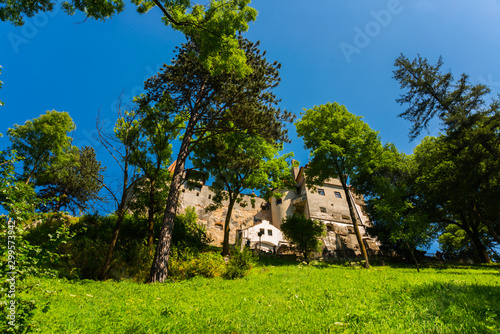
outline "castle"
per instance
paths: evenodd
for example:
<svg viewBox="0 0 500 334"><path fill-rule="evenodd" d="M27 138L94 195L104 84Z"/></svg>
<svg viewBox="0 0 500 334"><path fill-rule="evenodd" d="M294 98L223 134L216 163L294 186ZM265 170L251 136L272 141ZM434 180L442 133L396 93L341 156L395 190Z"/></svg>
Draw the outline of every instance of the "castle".
<svg viewBox="0 0 500 334"><path fill-rule="evenodd" d="M367 234L366 227L371 227L371 222L365 211L365 204L362 196L358 196L351 192L345 193L339 179L329 179L320 187L312 189L306 186L304 175L305 167L294 167L291 172L296 183L294 189L282 192L284 197L278 199L273 197L269 202L256 196L244 195L244 206L236 203L233 209L230 224L230 244L250 244L250 248L258 248L267 252L271 252L283 249L288 242L281 233L280 226L283 218L296 214L304 214L306 218L321 221L325 226L326 233L322 238L322 256L349 257L360 255L360 251L352 223L346 197L350 196L354 203L360 231L367 251L372 254L377 254L379 250L379 245L376 239ZM212 244L220 246L223 240L223 232L227 209L227 204L222 206L215 211L207 212L206 207L212 203L213 192L202 182L192 187L185 181L181 188L180 207L181 211L190 206L195 207L199 223L203 225L212 239Z"/></svg>

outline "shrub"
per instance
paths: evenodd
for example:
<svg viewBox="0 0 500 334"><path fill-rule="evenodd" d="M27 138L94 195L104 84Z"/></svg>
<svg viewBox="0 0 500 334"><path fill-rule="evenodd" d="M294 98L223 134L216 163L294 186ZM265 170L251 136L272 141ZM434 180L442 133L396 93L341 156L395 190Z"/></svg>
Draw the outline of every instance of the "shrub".
<svg viewBox="0 0 500 334"><path fill-rule="evenodd" d="M169 263L169 277L176 279L184 279L191 278L195 276L201 276L209 278L214 277L222 276L225 270L225 263L221 255L217 252L210 251L199 253L195 251L184 249L181 254L177 248L172 248L171 251Z"/></svg>
<svg viewBox="0 0 500 334"><path fill-rule="evenodd" d="M246 248L241 252L237 249L234 250L227 265L226 270L223 277L227 279L243 278L252 266L252 264L257 258L250 249Z"/></svg>

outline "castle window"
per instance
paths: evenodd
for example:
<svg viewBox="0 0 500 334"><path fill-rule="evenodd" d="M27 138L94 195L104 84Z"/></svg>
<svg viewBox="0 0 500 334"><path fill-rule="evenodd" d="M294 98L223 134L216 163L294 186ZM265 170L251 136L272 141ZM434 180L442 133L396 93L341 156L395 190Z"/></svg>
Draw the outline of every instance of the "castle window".
<svg viewBox="0 0 500 334"><path fill-rule="evenodd" d="M268 232L268 236L272 236L272 230L269 229Z"/></svg>
<svg viewBox="0 0 500 334"><path fill-rule="evenodd" d="M335 197L338 198L342 198L341 193L336 191L335 192Z"/></svg>
<svg viewBox="0 0 500 334"><path fill-rule="evenodd" d="M215 223L215 228L221 230L223 230L223 225L219 223L217 223L216 225Z"/></svg>
<svg viewBox="0 0 500 334"><path fill-rule="evenodd" d="M197 191L196 196L199 196L199 193Z"/></svg>
<svg viewBox="0 0 500 334"><path fill-rule="evenodd" d="M282 203L282 199L280 198L276 200L276 205L278 205Z"/></svg>
<svg viewBox="0 0 500 334"><path fill-rule="evenodd" d="M327 212L326 208L322 207L320 207L320 211L323 213L327 213Z"/></svg>
<svg viewBox="0 0 500 334"><path fill-rule="evenodd" d="M324 196L325 196L325 192L324 189L318 189L318 194Z"/></svg>
<svg viewBox="0 0 500 334"><path fill-rule="evenodd" d="M211 199L211 195L209 195L208 198Z"/></svg>

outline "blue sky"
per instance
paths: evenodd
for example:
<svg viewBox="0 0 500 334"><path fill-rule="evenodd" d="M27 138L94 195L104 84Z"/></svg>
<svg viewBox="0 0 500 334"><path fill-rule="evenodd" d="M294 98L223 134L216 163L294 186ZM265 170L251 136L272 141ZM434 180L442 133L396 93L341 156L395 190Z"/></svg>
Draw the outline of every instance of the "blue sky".
<svg viewBox="0 0 500 334"><path fill-rule="evenodd" d="M496 94L500 92L500 69L498 62L500 51L500 2L496 0L469 1L461 0L401 0L367 1L318 0L313 2L294 0L254 0L251 5L260 12L245 37L253 41L261 40L261 49L266 50L268 59L282 63L281 75L282 81L275 93L282 99L281 107L298 114L304 109L332 101L346 105L349 111L360 116L375 130L379 131L383 142L392 142L402 151L410 154L421 138L410 143L408 139L409 123L396 116L405 109L395 102L401 91L392 76L394 60L402 53L412 58L419 54L433 62L442 54L446 69L451 69L456 76L464 72L469 74L472 82L489 84ZM68 111L75 122L74 144L78 146L94 145L95 121L99 110L111 129L116 117L115 102L121 94L125 101L141 92L144 80L154 74L162 64L171 61L174 47L184 41L183 35L160 23L160 10L154 9L144 15L137 14L133 5L128 3L126 11L105 22L88 20L84 23L82 15L68 16L58 9L49 14L45 13L27 19L24 28L0 21L0 64L3 68L0 78L4 83L0 96L6 106L0 108L0 132L5 134L8 127L39 116L47 110ZM293 151L302 165L308 161L308 153L290 125L291 144L285 145L285 152ZM111 159L101 148L98 158L108 165L108 176L114 169ZM0 149L10 145L6 136L0 139ZM429 134L437 135L439 127L433 123Z"/></svg>

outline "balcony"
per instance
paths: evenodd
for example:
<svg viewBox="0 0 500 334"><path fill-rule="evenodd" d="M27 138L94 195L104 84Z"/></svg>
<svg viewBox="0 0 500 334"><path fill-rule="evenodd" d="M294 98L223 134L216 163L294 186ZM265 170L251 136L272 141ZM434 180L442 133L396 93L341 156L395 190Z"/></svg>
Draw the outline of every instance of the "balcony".
<svg viewBox="0 0 500 334"><path fill-rule="evenodd" d="M297 207L304 207L307 201L307 197L306 195L302 195L302 196L297 197L293 199L292 198L291 204Z"/></svg>

